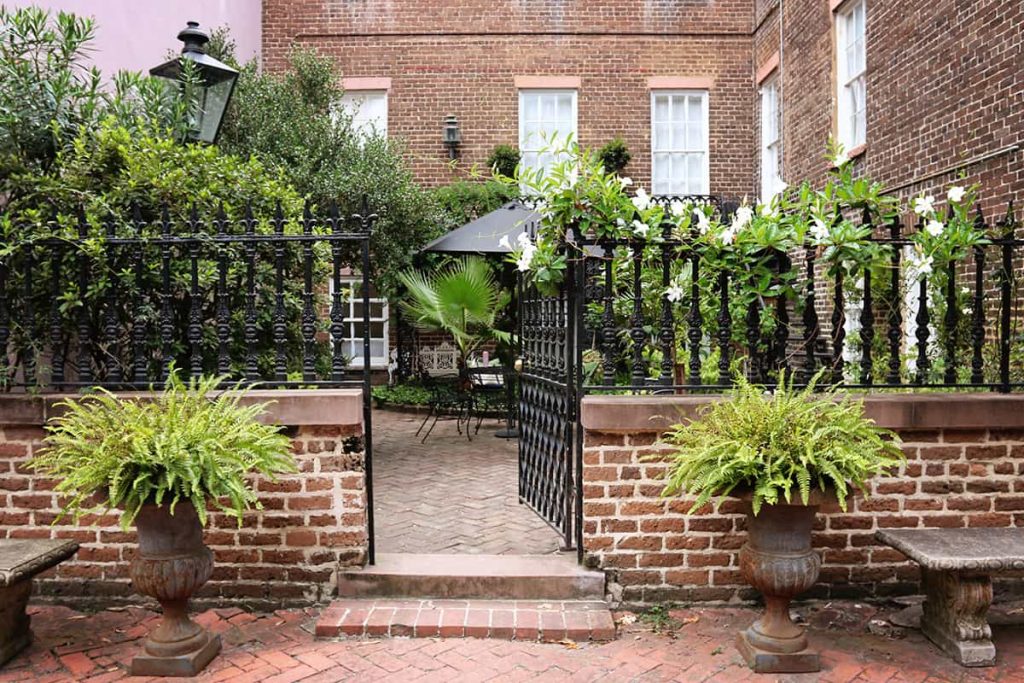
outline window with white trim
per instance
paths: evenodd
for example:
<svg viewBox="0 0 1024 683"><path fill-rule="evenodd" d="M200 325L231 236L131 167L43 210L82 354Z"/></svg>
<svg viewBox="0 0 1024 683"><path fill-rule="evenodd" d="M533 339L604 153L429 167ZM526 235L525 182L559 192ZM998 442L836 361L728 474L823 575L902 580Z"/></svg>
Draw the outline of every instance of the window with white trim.
<svg viewBox="0 0 1024 683"><path fill-rule="evenodd" d="M660 195L709 194L708 95L707 91L696 90L692 91L651 91L652 148L652 193Z"/></svg>
<svg viewBox="0 0 1024 683"><path fill-rule="evenodd" d="M846 151L866 143L866 0L850 0L836 14L837 119L838 139Z"/></svg>
<svg viewBox="0 0 1024 683"><path fill-rule="evenodd" d="M387 91L348 91L343 94L340 105L352 118L352 127L366 137L371 137L375 135L386 136L388 128L388 106Z"/></svg>
<svg viewBox="0 0 1024 683"><path fill-rule="evenodd" d="M364 330L363 311L362 282L361 278L346 278L341 281L343 293L342 311L345 317L342 339L343 353L349 360L349 367L362 368L364 364L363 349L363 334ZM387 299L380 297L371 283L370 294L370 351L372 368L386 368L389 362L389 307ZM333 296L333 279L328 290Z"/></svg>
<svg viewBox="0 0 1024 683"><path fill-rule="evenodd" d="M577 130L577 90L519 90L519 146L522 167L530 169L544 171L565 158L567 154L557 152L557 147L562 144L571 136L575 139Z"/></svg>
<svg viewBox="0 0 1024 683"><path fill-rule="evenodd" d="M774 196L783 186L780 130L781 126L781 106L778 76L774 75L762 83L760 91L761 137L761 199L765 201Z"/></svg>

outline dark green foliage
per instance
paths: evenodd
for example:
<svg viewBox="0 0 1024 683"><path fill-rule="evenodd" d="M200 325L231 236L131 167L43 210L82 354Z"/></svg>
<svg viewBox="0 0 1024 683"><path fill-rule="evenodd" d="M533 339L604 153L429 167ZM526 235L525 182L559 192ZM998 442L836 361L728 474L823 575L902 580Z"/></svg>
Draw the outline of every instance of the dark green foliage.
<svg viewBox="0 0 1024 683"><path fill-rule="evenodd" d="M619 174L629 163L632 157L624 140L620 137L616 137L601 147L597 154L600 159L605 170L610 173Z"/></svg>
<svg viewBox="0 0 1024 683"><path fill-rule="evenodd" d="M497 209L518 197L518 190L516 186L494 181L477 182L469 181L460 181L433 190L433 195L439 206L444 217L444 226L448 232Z"/></svg>
<svg viewBox="0 0 1024 683"><path fill-rule="evenodd" d="M254 473L274 479L276 474L296 471L290 440L274 426L261 424L257 419L265 410L266 404L241 405L245 392L237 389L217 393L222 380L211 377L184 383L174 372L165 391L153 400L120 399L106 392L61 404L65 412L51 421L45 449L29 463L32 468L57 481L55 491L64 496L63 513L77 519L96 507L94 496L102 500L99 507L122 509L121 526L128 529L144 503L169 504L172 515L178 502L191 501L204 525L208 518L207 505L234 516L241 527L243 512L252 508L263 509L248 477Z"/></svg>
<svg viewBox="0 0 1024 683"><path fill-rule="evenodd" d="M417 249L441 232L441 216L430 194L418 187L402 157L403 149L399 142L378 136L366 138L352 127L351 118L335 107L343 93L339 85L341 76L332 60L309 50L297 49L290 57L289 68L282 73L259 73L254 62L243 67L219 140L221 148L244 157L255 155L267 166L281 172L293 187L323 209L337 202L343 216L362 211L361 197L367 195L370 211L378 215L371 244L373 278L379 290L388 293L394 290L396 272L410 265Z"/></svg>
<svg viewBox="0 0 1024 683"><path fill-rule="evenodd" d="M754 515L763 504L771 505L797 498L806 505L811 488L835 493L844 512L851 487L868 494L868 479L892 471L904 459L896 434L878 427L864 415L863 402L832 391L816 394L813 380L807 388L797 391L783 377L774 392L752 384L739 374L736 387L701 411L700 417L674 427L665 435L665 442L676 448L669 467L664 495L684 493L696 496L691 512L715 497L726 496L736 490L752 490Z"/></svg>
<svg viewBox="0 0 1024 683"><path fill-rule="evenodd" d="M372 390L373 398L382 404L421 406L428 405L431 395L429 389L417 383L405 383L392 386L375 386Z"/></svg>
<svg viewBox="0 0 1024 683"><path fill-rule="evenodd" d="M516 168L520 162L521 156L519 150L512 146L503 144L496 146L488 157L486 162L489 170L500 175L510 178L514 177Z"/></svg>
<svg viewBox="0 0 1024 683"><path fill-rule="evenodd" d="M114 76L111 89L101 89L102 75L96 68L85 68L83 62L95 33L93 20L62 12L55 15L34 7L9 10L0 6L0 170L0 208L18 200L25 188L32 188L33 179L53 172L59 155L86 131L94 130L103 119L111 119L134 132L141 129L159 130L162 135L180 138L185 134L189 99L160 80L125 71Z"/></svg>

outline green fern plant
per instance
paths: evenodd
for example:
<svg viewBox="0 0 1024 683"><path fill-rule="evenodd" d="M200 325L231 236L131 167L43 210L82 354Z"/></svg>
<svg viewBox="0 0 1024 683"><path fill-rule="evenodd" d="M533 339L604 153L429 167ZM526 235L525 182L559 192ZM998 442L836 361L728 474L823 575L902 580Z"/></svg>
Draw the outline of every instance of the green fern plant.
<svg viewBox="0 0 1024 683"><path fill-rule="evenodd" d="M736 386L722 399L703 408L698 418L672 427L662 440L674 447L663 496L684 493L697 496L690 513L715 497L727 496L735 490L751 490L754 515L765 505L791 502L795 491L806 505L812 488L834 493L845 512L850 491L855 488L868 495L867 483L870 478L888 472L905 460L897 437L892 431L878 427L864 415L863 402L831 389L815 394L815 384L821 373L804 389L797 390L782 372L779 385L773 392L738 377Z"/></svg>
<svg viewBox="0 0 1024 683"><path fill-rule="evenodd" d="M219 392L224 378L210 377L185 381L172 371L164 391L151 400L122 399L100 388L97 394L59 404L65 411L47 426L46 448L29 462L33 469L59 481L54 490L66 497L59 519L69 515L76 519L101 507L121 509L120 526L130 528L144 503L169 504L171 515L179 501L191 501L204 527L208 518L208 505L235 517L240 527L244 511L262 506L246 478L254 472L273 479L276 474L296 471L290 440L276 426L260 424L257 420L268 404L241 405L246 392L239 387Z"/></svg>

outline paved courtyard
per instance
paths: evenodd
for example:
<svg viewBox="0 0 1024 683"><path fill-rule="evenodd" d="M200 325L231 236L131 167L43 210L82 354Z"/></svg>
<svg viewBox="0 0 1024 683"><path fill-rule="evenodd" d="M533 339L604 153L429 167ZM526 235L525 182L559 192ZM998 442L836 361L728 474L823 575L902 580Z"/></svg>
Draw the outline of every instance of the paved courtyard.
<svg viewBox="0 0 1024 683"><path fill-rule="evenodd" d="M376 410L373 415L375 520L377 550L381 552L505 554L545 554L559 552L558 535L532 511L518 500L517 442L513 439L499 439L493 435L501 425L496 419L486 419L471 441L457 432L454 420L439 421L425 444L415 435L424 415Z"/></svg>
<svg viewBox="0 0 1024 683"><path fill-rule="evenodd" d="M1024 681L1024 627L995 627L993 637L999 652L997 667L969 670L956 665L912 630L899 639L867 633L866 625L875 609L851 603L835 603L808 612L808 620L816 629L811 638L822 650L824 669L819 675L759 676L748 672L731 643L736 631L755 617L749 609L696 609L673 612L676 623L672 631L658 634L644 620L622 624L619 640L597 646L568 642L545 644L479 639L408 639L315 641L311 633L317 609L294 610L258 615L233 608L203 612L198 620L224 637L224 651L197 680L208 682L317 683L340 681L604 681L618 683L633 681L777 681L842 683L1000 681ZM141 647L141 640L157 616L138 607L87 615L61 607L32 607L36 639L30 648L0 670L0 683L81 681L89 683L145 680L127 677L127 663Z"/></svg>

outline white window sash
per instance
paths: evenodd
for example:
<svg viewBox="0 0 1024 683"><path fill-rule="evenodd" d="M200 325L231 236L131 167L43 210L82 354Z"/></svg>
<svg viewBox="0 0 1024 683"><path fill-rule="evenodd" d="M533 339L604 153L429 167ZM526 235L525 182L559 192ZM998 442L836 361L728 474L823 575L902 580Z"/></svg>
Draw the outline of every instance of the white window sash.
<svg viewBox="0 0 1024 683"><path fill-rule="evenodd" d="M856 0L835 15L836 33L837 131L840 142L847 151L866 142L866 7L863 0ZM863 32L858 35L855 31L858 15L861 19ZM851 52L857 64L851 65L850 60Z"/></svg>
<svg viewBox="0 0 1024 683"><path fill-rule="evenodd" d="M781 110L777 77L773 76L762 84L761 93L761 199L766 200L777 194L782 183L781 170L780 144L781 136Z"/></svg>
<svg viewBox="0 0 1024 683"><path fill-rule="evenodd" d="M531 123L560 125L559 117L556 104L555 121L545 121L539 115L536 121L527 112L528 103L536 101L538 108L543 109L543 98L550 97L557 99L561 96L569 95L571 110L569 125L569 133L575 140L578 129L578 91L574 89L520 89L518 98L519 148L525 167L541 171L565 155L553 155L545 164L539 160L551 153L543 151L552 144L565 141L550 140L553 131L542 130L528 140L527 126Z"/></svg>
<svg viewBox="0 0 1024 683"><path fill-rule="evenodd" d="M341 105L352 118L353 127L363 135L368 137L373 133L386 137L388 133L388 124L389 104L388 91L366 91L358 90L356 91L346 91L343 96ZM375 103L383 103L379 105L383 110L383 115L370 116L364 109L371 101Z"/></svg>
<svg viewBox="0 0 1024 683"><path fill-rule="evenodd" d="M364 365L363 346L363 334L357 334L356 327L364 322L363 316L356 313L356 306L362 304L363 300L361 292L362 278L342 278L341 283L342 288L348 291L348 295L344 297L343 306L344 315L342 344L344 353L349 359L348 367L355 369L362 369ZM389 363L390 344L389 327L390 313L388 299L372 294L370 298L371 312L375 303L381 305L381 314L377 316L371 315L369 319L371 327L371 368L386 368ZM382 323L382 332L378 335L373 334L374 323ZM334 282L332 278L329 282L329 295L333 301ZM374 341L382 348L381 353L373 353Z"/></svg>
<svg viewBox="0 0 1024 683"><path fill-rule="evenodd" d="M710 194L710 161L709 94L707 90L652 90L650 100L651 142L651 185L653 193L664 194L658 190L666 184L671 188L672 178L660 178L656 176L658 165L657 161L659 156L667 156L672 164L676 160L687 160L695 156L699 157L701 164L701 174L697 180L699 185L695 190L691 189L688 194ZM701 101L701 121L703 144L700 148L684 146L680 147L672 145L667 148L659 149L655 139L657 132L656 106L658 98L667 96L669 105L669 120L664 123L672 124L672 116L673 100L674 96L698 96ZM687 176L685 184L690 185L692 178ZM667 194L680 194L671 192Z"/></svg>

